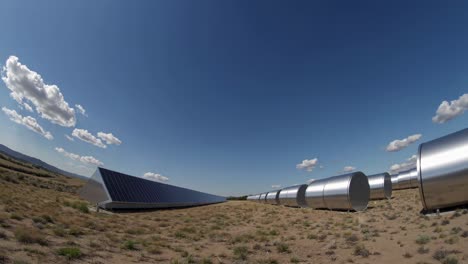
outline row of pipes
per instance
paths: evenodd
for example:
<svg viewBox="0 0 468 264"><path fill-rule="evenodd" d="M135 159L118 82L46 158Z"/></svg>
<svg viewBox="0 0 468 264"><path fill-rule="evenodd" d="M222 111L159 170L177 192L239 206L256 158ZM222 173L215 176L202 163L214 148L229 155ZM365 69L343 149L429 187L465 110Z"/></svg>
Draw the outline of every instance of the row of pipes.
<svg viewBox="0 0 468 264"><path fill-rule="evenodd" d="M386 172L368 176L361 172L355 172L314 181L309 184L304 184L287 187L282 189L248 196L246 200L270 204L298 207L308 207L316 209L345 210L363 211L367 208L369 200L386 199L391 199L393 190L398 190L414 188L418 187L423 207L427 211L462 205L468 203L468 128L419 145L417 157L416 168L391 175Z"/></svg>

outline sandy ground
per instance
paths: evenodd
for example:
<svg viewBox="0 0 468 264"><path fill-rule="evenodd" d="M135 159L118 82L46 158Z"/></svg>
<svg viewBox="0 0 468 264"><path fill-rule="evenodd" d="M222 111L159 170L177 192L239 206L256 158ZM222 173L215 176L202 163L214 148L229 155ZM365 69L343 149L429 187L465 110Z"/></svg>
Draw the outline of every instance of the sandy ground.
<svg viewBox="0 0 468 264"><path fill-rule="evenodd" d="M38 179L32 174L0 170L0 263L311 263L468 263L468 210L462 209L440 216L425 216L420 213L421 207L418 190L395 191L393 200L371 201L368 210L362 212L341 212L267 205L244 201L233 201L221 204L182 209L132 213L97 213L88 209L87 205L74 194L78 186L75 180L63 179L59 177ZM71 185L68 189L59 184Z"/></svg>

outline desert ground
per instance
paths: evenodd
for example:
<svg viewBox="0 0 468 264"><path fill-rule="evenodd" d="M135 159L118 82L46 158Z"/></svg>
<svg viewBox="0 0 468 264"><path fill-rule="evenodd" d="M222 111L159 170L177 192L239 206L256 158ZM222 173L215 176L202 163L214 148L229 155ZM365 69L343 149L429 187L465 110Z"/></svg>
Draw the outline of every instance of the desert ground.
<svg viewBox="0 0 468 264"><path fill-rule="evenodd" d="M38 167L0 155L0 263L318 263L468 263L468 210L463 208L437 216L420 215L421 207L418 189L395 191L392 200L372 201L365 212L341 212L303 208L292 208L241 201L230 201L226 203L182 209L124 213L96 212L93 207L78 197L77 191L84 182L55 174Z"/></svg>

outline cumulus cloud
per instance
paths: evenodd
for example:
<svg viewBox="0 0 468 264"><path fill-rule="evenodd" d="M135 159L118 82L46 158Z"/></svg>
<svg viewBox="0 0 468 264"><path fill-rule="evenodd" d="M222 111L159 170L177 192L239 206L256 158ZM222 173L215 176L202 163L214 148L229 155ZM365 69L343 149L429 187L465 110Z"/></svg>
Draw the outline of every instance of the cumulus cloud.
<svg viewBox="0 0 468 264"><path fill-rule="evenodd" d="M82 114L82 115L87 117L88 115L86 113L86 109L85 111L84 107L79 104L76 104L75 106L79 113Z"/></svg>
<svg viewBox="0 0 468 264"><path fill-rule="evenodd" d="M100 140L102 139L97 138L92 134L86 130L84 129L77 129L75 128L72 133L72 137L73 136L83 141L101 148L106 148L107 146Z"/></svg>
<svg viewBox="0 0 468 264"><path fill-rule="evenodd" d="M73 140L75 139L70 136L66 134L65 133L65 137L70 141L75 141Z"/></svg>
<svg viewBox="0 0 468 264"><path fill-rule="evenodd" d="M121 140L120 140L111 133L98 132L97 136L101 139L105 141L106 143L110 145L111 144L120 145L122 143Z"/></svg>
<svg viewBox="0 0 468 264"><path fill-rule="evenodd" d="M169 178L164 176L163 175L151 172L146 172L143 176L143 177L148 179L157 181L161 182L165 182L169 181Z"/></svg>
<svg viewBox="0 0 468 264"><path fill-rule="evenodd" d="M22 125L35 132L41 135L47 139L52 141L53 137L50 132L46 131L37 123L36 119L30 116L26 116L24 117L16 112L17 111L13 110L3 107L2 110L9 118L12 121L18 124Z"/></svg>
<svg viewBox="0 0 468 264"><path fill-rule="evenodd" d="M411 157L404 162L399 164L393 164L390 168L390 173L393 174L399 173L399 172L408 170L413 169L416 167L417 157L416 155L412 155Z"/></svg>
<svg viewBox="0 0 468 264"><path fill-rule="evenodd" d="M21 105L24 105L25 101L26 100L32 103L41 117L61 126L67 127L71 127L75 126L76 122L75 110L66 102L58 86L54 85L45 84L41 76L37 72L30 70L27 66L20 63L18 58L14 56L10 56L7 60L2 73L2 79L8 89L11 91L10 96Z"/></svg>
<svg viewBox="0 0 468 264"><path fill-rule="evenodd" d="M419 140L422 136L421 134L415 134L407 137L408 138L393 140L395 141L390 142L386 148L387 151L390 152L394 152L399 151L407 147L411 144Z"/></svg>
<svg viewBox="0 0 468 264"><path fill-rule="evenodd" d="M79 161L85 164L92 165L100 166L104 165L102 162L92 156L80 156L80 155L68 152L62 148L56 147L55 150L65 156L73 160Z"/></svg>
<svg viewBox="0 0 468 264"><path fill-rule="evenodd" d="M273 189L277 189L281 188L281 185L272 185L271 188Z"/></svg>
<svg viewBox="0 0 468 264"><path fill-rule="evenodd" d="M33 112L33 108L28 104L27 103L23 103L24 108L28 111L31 112Z"/></svg>
<svg viewBox="0 0 468 264"><path fill-rule="evenodd" d="M299 169L304 169L309 172L310 172L317 166L318 160L319 159L316 158L308 160L307 159L302 161L301 163L296 165L296 168Z"/></svg>
<svg viewBox="0 0 468 264"><path fill-rule="evenodd" d="M356 170L356 167L350 166L346 166L343 168L343 172L351 172Z"/></svg>
<svg viewBox="0 0 468 264"><path fill-rule="evenodd" d="M450 103L447 101L443 101L439 106L436 112L436 115L432 118L432 122L441 124L446 122L464 113L468 108L468 94L464 94L461 96L456 100L451 101Z"/></svg>

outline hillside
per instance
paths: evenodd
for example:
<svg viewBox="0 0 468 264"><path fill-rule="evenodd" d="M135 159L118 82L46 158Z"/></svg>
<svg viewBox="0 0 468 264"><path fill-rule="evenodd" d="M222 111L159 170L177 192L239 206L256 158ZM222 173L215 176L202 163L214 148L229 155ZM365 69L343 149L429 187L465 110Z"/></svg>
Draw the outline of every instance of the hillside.
<svg viewBox="0 0 468 264"><path fill-rule="evenodd" d="M62 170L45 162L41 160L21 153L11 149L6 146L2 144L0 144L0 152L17 160L32 164L43 168L52 172L56 172L56 173L72 177L79 178L85 180L87 179L87 177L73 173Z"/></svg>
<svg viewBox="0 0 468 264"><path fill-rule="evenodd" d="M290 208L243 201L231 201L221 204L175 210L167 210L125 213L95 212L91 206L77 196L77 191L84 181L63 176L15 159L0 153L0 263L206 263L414 263L468 263L468 210L460 210L440 217L419 215L421 207L417 190L395 191L393 200L373 202L367 211L359 213L338 212L321 210Z"/></svg>

